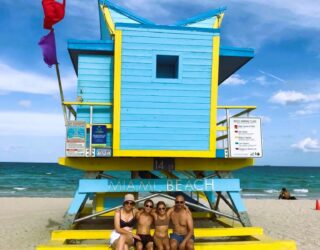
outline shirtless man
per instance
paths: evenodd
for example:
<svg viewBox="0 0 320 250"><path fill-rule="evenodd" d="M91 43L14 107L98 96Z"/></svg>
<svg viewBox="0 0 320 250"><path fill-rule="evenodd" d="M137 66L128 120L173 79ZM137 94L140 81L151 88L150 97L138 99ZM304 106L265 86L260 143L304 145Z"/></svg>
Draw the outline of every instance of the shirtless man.
<svg viewBox="0 0 320 250"><path fill-rule="evenodd" d="M171 219L173 226L173 232L170 236L170 246L171 250L178 250L176 249L183 250L185 249L190 250L194 250L194 238L193 221L191 213L185 209L185 200L182 195L178 195L175 200L175 206L174 210L171 214Z"/></svg>
<svg viewBox="0 0 320 250"><path fill-rule="evenodd" d="M154 205L152 200L146 200L144 203L144 209L141 210L137 212L136 216L137 222L137 232L136 230L137 235L142 239L140 240L135 239L135 245L137 250L147 249L148 250L153 250L153 238L150 233L150 228L153 222L153 218L151 214L152 208L153 210L153 205Z"/></svg>
<svg viewBox="0 0 320 250"><path fill-rule="evenodd" d="M279 195L278 199L291 200L295 200L297 199L293 196L291 196L291 195L287 189L286 188L282 188L282 189Z"/></svg>

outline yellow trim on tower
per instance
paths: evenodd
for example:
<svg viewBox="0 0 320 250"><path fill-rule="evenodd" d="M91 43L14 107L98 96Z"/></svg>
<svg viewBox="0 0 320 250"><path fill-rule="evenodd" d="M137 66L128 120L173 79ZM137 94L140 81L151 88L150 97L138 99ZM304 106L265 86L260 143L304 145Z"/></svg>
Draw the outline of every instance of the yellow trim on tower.
<svg viewBox="0 0 320 250"><path fill-rule="evenodd" d="M121 171L142 171L147 170L152 171L154 168L154 161L152 157L139 157L135 158L131 157L119 157L103 158L69 157L59 158L58 164L86 171L110 171L114 170ZM193 170L230 171L243 168L244 167L248 167L254 165L254 159L250 158L212 158L175 158L175 169L178 171L189 170Z"/></svg>
<svg viewBox="0 0 320 250"><path fill-rule="evenodd" d="M122 31L120 30L116 30L115 33L115 39L114 60L114 93L113 126L113 156L119 156L118 154L120 147L120 115L121 93L121 78L122 56Z"/></svg>
<svg viewBox="0 0 320 250"><path fill-rule="evenodd" d="M217 15L217 17L213 25L213 28L220 28L221 26L224 15L224 13L220 13L222 14Z"/></svg>
<svg viewBox="0 0 320 250"><path fill-rule="evenodd" d="M120 157L120 156L139 157L187 157L210 158L216 158L216 125L218 90L219 64L220 36L214 36L212 42L213 42L212 53L212 67L211 88L210 123L209 150L130 150L122 150L120 147L120 128L121 116L120 118L121 110L121 59L122 49L121 45L122 41L122 35L121 31L116 30L115 37L115 47L114 90L114 96L113 141L113 156Z"/></svg>
<svg viewBox="0 0 320 250"><path fill-rule="evenodd" d="M116 153L116 156L123 156L134 157L138 156L143 157L196 157L209 158L213 158L214 153L210 151L203 151L189 150L191 151L183 150L114 150L114 153Z"/></svg>
<svg viewBox="0 0 320 250"><path fill-rule="evenodd" d="M212 59L212 67L211 90L210 120L209 150L130 150L132 149L124 150L120 149L120 141L121 133L120 135L121 113L121 80L122 48L122 31L118 30L115 30L114 78L114 83L113 128L113 156L116 157L124 156L135 157L187 157L210 158L216 158L216 123L217 109L218 89L219 67L220 36L213 36Z"/></svg>
<svg viewBox="0 0 320 250"><path fill-rule="evenodd" d="M100 6L101 10L104 15L105 21L111 35L115 35L115 25L113 21L110 13L108 7L101 5Z"/></svg>
<svg viewBox="0 0 320 250"><path fill-rule="evenodd" d="M220 41L220 37L221 36L217 35L213 37L212 58L212 67L211 86L211 90L210 121L210 129L209 150L212 154L212 157L216 157L216 130L217 110L218 90L219 68L219 61Z"/></svg>
<svg viewBox="0 0 320 250"><path fill-rule="evenodd" d="M73 105L88 106L110 106L114 105L110 102L78 102L74 101L76 102L63 102L64 105Z"/></svg>
<svg viewBox="0 0 320 250"><path fill-rule="evenodd" d="M99 212L104 210L104 194L98 193L96 193L95 196L95 212Z"/></svg>
<svg viewBox="0 0 320 250"><path fill-rule="evenodd" d="M219 131L227 131L227 127L225 126L216 126L216 130Z"/></svg>
<svg viewBox="0 0 320 250"><path fill-rule="evenodd" d="M111 129L112 129L112 124L102 124L98 123L100 124L91 124L94 125L106 126L106 128ZM90 128L91 125L90 124L86 124L86 128Z"/></svg>
<svg viewBox="0 0 320 250"><path fill-rule="evenodd" d="M222 106L217 106L218 109L252 109L252 110L256 109L256 106L231 106L226 105Z"/></svg>

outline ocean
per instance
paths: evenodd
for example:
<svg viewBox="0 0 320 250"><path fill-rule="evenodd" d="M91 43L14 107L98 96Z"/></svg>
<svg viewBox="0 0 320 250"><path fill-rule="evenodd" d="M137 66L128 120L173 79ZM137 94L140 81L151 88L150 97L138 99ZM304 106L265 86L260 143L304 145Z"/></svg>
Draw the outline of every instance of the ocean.
<svg viewBox="0 0 320 250"><path fill-rule="evenodd" d="M73 197L79 179L83 177L84 172L77 170L60 166L54 163L0 163L0 197ZM266 198L277 199L279 192L282 187L286 187L297 199L320 199L320 167L291 167L256 166L238 170L233 172L233 178L239 178L242 190L242 196L245 198L254 198L261 199ZM129 178L129 172L126 176L121 175L120 178ZM118 173L112 172L116 175Z"/></svg>

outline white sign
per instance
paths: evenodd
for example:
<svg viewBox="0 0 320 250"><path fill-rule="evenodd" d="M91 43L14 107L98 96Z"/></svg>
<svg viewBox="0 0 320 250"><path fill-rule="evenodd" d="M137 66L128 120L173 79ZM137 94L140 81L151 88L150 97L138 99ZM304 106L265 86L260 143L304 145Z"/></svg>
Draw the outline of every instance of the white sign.
<svg viewBox="0 0 320 250"><path fill-rule="evenodd" d="M240 158L258 158L262 157L262 144L261 123L261 119L253 117L240 117L236 118L229 118L229 157Z"/></svg>
<svg viewBox="0 0 320 250"><path fill-rule="evenodd" d="M98 157L111 157L112 153L112 152L111 148L95 148L95 156Z"/></svg>

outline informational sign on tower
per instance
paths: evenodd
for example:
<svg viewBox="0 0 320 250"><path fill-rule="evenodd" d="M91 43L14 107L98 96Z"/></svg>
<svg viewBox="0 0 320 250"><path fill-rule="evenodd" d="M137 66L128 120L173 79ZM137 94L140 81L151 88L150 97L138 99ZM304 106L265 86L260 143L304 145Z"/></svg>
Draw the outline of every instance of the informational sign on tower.
<svg viewBox="0 0 320 250"><path fill-rule="evenodd" d="M93 146L100 146L104 147L106 146L107 138L107 129L105 125L92 125L92 142Z"/></svg>
<svg viewBox="0 0 320 250"><path fill-rule="evenodd" d="M69 121L66 128L66 134L67 132L66 141L66 156L69 157L85 157L86 155L86 123L83 121Z"/></svg>
<svg viewBox="0 0 320 250"><path fill-rule="evenodd" d="M262 142L261 123L261 119L254 117L239 117L235 118L229 118L229 157L240 158L258 158L262 157Z"/></svg>

